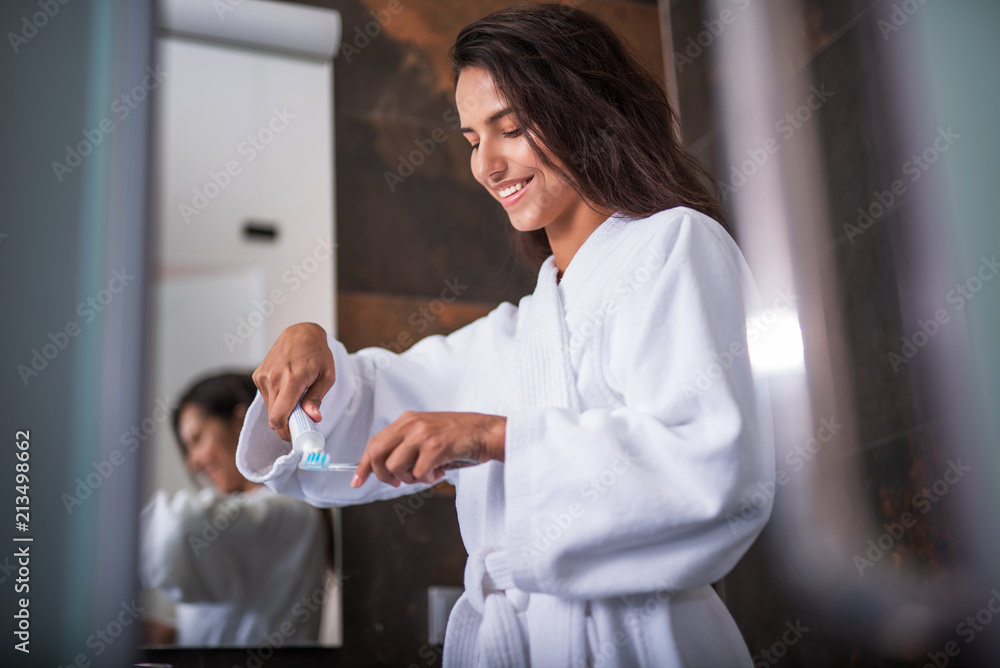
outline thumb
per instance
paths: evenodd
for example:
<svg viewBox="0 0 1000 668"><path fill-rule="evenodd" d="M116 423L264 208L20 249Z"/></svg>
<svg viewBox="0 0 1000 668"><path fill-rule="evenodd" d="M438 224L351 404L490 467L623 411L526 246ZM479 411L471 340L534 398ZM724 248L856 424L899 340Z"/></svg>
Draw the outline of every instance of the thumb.
<svg viewBox="0 0 1000 668"><path fill-rule="evenodd" d="M322 397L319 392L311 388L302 398L301 403L303 410L312 421L318 424L322 419L320 408Z"/></svg>
<svg viewBox="0 0 1000 668"><path fill-rule="evenodd" d="M327 374L321 374L313 383L302 397L301 404L304 411L315 423L319 423L322 418L320 409L323 398L334 384L332 378Z"/></svg>

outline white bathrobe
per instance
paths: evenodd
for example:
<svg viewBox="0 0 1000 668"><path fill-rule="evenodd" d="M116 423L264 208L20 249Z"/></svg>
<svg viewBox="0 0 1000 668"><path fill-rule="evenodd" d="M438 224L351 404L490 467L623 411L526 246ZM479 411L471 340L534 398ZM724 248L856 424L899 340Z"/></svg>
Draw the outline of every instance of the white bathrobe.
<svg viewBox="0 0 1000 668"><path fill-rule="evenodd" d="M457 487L457 509L463 541L468 551L464 593L449 616L443 661L446 668L478 666L703 666L710 668L753 665L741 634L711 585L731 570L763 528L771 509L769 501L757 507L744 503L760 482L774 479L774 456L766 394L756 390L746 351L746 309L754 285L739 249L716 221L685 207L636 220L612 215L586 239L558 283L552 255L541 266L535 291L514 305L504 302L484 317L446 336L428 336L400 355L372 347L350 354L330 336L338 379L322 403L321 429L333 460L358 462L368 439L406 411L475 411L506 416L505 460L452 471L445 477ZM258 393L247 414L237 453L238 468L250 479L318 505L348 505L414 493L426 485L389 486L372 477L359 489L349 488L350 474L298 471L300 455L268 428L266 408ZM727 358L725 352L740 349L745 353Z"/></svg>
<svg viewBox="0 0 1000 668"><path fill-rule="evenodd" d="M324 526L317 510L299 501L275 494L264 486L247 492L224 495L209 487L195 494L183 489L170 497L163 491L157 492L140 514L140 571L144 588L160 588L176 605L177 645L256 646L267 641L269 635L278 634L285 645L310 644L318 640L321 616L312 597L323 590L326 542Z"/></svg>

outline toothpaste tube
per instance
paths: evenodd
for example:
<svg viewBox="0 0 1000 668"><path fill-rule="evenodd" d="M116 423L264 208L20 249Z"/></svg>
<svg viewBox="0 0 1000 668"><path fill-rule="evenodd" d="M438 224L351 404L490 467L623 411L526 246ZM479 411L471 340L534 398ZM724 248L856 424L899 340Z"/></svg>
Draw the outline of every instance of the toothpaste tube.
<svg viewBox="0 0 1000 668"><path fill-rule="evenodd" d="M323 451L325 447L325 439L317 429L314 422L307 415L298 403L289 418L289 429L291 434L293 449L306 453Z"/></svg>

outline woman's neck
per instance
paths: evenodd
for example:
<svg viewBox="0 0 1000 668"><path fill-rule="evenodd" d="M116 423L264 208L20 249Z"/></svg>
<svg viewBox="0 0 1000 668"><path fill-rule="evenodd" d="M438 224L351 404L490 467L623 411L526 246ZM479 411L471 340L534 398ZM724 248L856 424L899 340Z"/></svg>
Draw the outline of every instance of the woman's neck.
<svg viewBox="0 0 1000 668"><path fill-rule="evenodd" d="M246 480L245 484L237 491L246 493L251 491L261 486L261 483L251 482L253 481Z"/></svg>
<svg viewBox="0 0 1000 668"><path fill-rule="evenodd" d="M573 257L589 236L610 216L611 212L596 211L588 207L584 206L577 215L564 221L554 221L544 228L552 251L557 269L557 282L561 279Z"/></svg>

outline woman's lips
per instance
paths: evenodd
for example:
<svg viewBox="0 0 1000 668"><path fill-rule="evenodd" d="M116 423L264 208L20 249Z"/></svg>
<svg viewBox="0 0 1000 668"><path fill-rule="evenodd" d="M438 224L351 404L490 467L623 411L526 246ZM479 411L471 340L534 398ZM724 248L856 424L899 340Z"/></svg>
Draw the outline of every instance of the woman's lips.
<svg viewBox="0 0 1000 668"><path fill-rule="evenodd" d="M507 208L513 205L521 198L533 179L532 176L520 183L520 188L513 191L506 196L501 195L500 200L503 206ZM513 187L517 187L516 183Z"/></svg>

